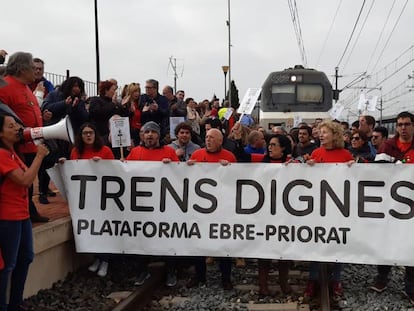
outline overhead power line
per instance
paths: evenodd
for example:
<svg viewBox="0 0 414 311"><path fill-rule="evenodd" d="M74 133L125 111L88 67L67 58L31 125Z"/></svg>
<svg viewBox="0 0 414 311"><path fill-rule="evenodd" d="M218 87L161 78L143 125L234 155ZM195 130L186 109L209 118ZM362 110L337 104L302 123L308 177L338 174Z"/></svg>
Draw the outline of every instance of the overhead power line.
<svg viewBox="0 0 414 311"><path fill-rule="evenodd" d="M357 83L358 83L368 79L373 80L375 84L368 89L367 93L371 92L383 86L381 85L399 72L405 68L414 61L414 45L411 46L391 62L378 71L372 75L366 75L358 80ZM352 94L348 96L345 100L344 98L345 108L353 103L347 101L355 96ZM365 86L360 88L367 88L366 84ZM352 83L354 86L356 83Z"/></svg>
<svg viewBox="0 0 414 311"><path fill-rule="evenodd" d="M294 28L298 45L300 54L301 55L302 63L305 68L307 68L307 61L305 49L301 30L299 16L296 3L296 0L293 0L292 4L292 0L288 0L288 3L290 10L292 21Z"/></svg>
<svg viewBox="0 0 414 311"><path fill-rule="evenodd" d="M391 13L395 4L396 0L394 0L392 4L390 9L389 9L387 17L384 23L381 31L375 46L373 51L370 57L369 58L368 64L366 68L366 71L368 71L369 67L370 66L378 47L379 43L381 39L385 29L391 15Z"/></svg>
<svg viewBox="0 0 414 311"><path fill-rule="evenodd" d="M319 65L320 59L324 51L329 37L333 29L333 27L335 23L340 7L342 3L342 0L340 0L340 1L337 8L333 18L327 34L324 41L322 48L318 57L317 62L315 67L317 68Z"/></svg>
<svg viewBox="0 0 414 311"><path fill-rule="evenodd" d="M408 3L408 0L406 0L406 1L397 19L389 36L377 60L377 61L374 66L372 70L376 70L375 69L379 62L384 52L387 47L390 40L393 34L395 29L398 24L405 9Z"/></svg>
<svg viewBox="0 0 414 311"><path fill-rule="evenodd" d="M342 71L345 71L345 69L348 63L355 48L358 42L362 32L364 28L370 14L374 4L375 4L375 0L373 0L366 15L361 27L349 53L348 52L348 56L343 66L342 67Z"/></svg>
<svg viewBox="0 0 414 311"><path fill-rule="evenodd" d="M397 73L406 67L414 61L414 45L412 45L393 61L384 67L374 74L372 76L376 82L376 87L380 86L383 83L388 80ZM390 69L392 72L390 73Z"/></svg>
<svg viewBox="0 0 414 311"><path fill-rule="evenodd" d="M357 19L354 24L352 31L345 48L339 61L336 67L339 67L342 61L349 46L356 28L358 24L360 18L364 7L366 2L366 0L364 0L358 15Z"/></svg>
<svg viewBox="0 0 414 311"><path fill-rule="evenodd" d="M411 92L414 90L414 88L407 83L413 78L409 75L408 74L408 78L407 78L402 82L391 90L382 96L384 102L388 102L398 98Z"/></svg>

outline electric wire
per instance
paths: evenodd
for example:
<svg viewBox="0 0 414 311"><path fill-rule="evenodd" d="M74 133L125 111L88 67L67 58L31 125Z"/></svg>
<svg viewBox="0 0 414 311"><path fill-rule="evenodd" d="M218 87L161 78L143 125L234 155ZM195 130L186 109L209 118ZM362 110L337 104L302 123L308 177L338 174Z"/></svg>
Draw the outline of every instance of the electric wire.
<svg viewBox="0 0 414 311"><path fill-rule="evenodd" d="M324 42L317 60L316 65L315 67L318 68L321 57L322 56L326 46L328 39L329 38L332 31L340 8L342 3L342 0L340 0L337 8L333 18L327 34L325 38Z"/></svg>
<svg viewBox="0 0 414 311"><path fill-rule="evenodd" d="M376 81L374 86L369 88L368 93L372 92L374 90L380 88L378 87L383 87L382 84L400 72L410 64L414 61L414 45L412 45L402 53L395 59L374 74L370 75L366 75L356 82L351 85L352 86L365 80L372 79ZM347 98L343 100L345 106L349 106L351 103L347 100L354 96L352 92ZM389 73L389 68L393 68L393 71ZM404 61L401 65L401 59L404 59ZM347 88L350 88L350 85L348 83ZM363 88L362 86L361 89L366 88L366 84ZM346 88L344 86L343 90Z"/></svg>
<svg viewBox="0 0 414 311"><path fill-rule="evenodd" d="M358 24L360 18L364 7L366 2L366 0L364 0L358 15L357 20L356 20L354 25L352 31L345 48L339 61L336 67L339 67L342 61L349 46L356 28Z"/></svg>
<svg viewBox="0 0 414 311"><path fill-rule="evenodd" d="M385 49L386 49L391 38L393 34L395 29L399 22L403 13L404 12L406 7L408 3L408 0L406 0L406 1L399 15L387 40L372 70L373 71L374 71L384 53Z"/></svg>
<svg viewBox="0 0 414 311"><path fill-rule="evenodd" d="M357 36L349 53L348 52L348 56L343 66L342 67L342 71L344 71L348 63L355 48L358 42L362 32L369 17L374 4L375 4L375 0L373 0L366 15L361 27Z"/></svg>
<svg viewBox="0 0 414 311"><path fill-rule="evenodd" d="M394 7L396 0L394 0L392 4L390 9L389 9L387 17L384 23L381 31L375 46L373 51L370 57L369 56L369 61L365 71L368 71L369 66L370 66L376 52L379 44L381 40L384 33L384 31L391 15L391 13Z"/></svg>
<svg viewBox="0 0 414 311"><path fill-rule="evenodd" d="M288 3L292 19L292 21L294 28L299 49L299 51L301 55L302 63L305 68L307 67L307 61L305 49L301 30L299 16L296 3L296 0L293 0L294 4L292 4L291 0L288 0Z"/></svg>

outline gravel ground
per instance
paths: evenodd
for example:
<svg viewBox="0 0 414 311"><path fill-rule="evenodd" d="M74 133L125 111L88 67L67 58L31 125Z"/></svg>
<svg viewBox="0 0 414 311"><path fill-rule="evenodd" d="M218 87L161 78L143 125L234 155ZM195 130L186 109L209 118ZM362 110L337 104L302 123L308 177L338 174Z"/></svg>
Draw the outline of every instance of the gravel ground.
<svg viewBox="0 0 414 311"><path fill-rule="evenodd" d="M105 297L111 293L119 291L133 291L138 269L138 261L133 257L118 256L111 261L109 272L107 278L101 278L83 268L67 277L65 281L56 283L52 289L42 291L27 300L27 304L34 310L47 310L51 311L72 310L110 310L117 304L112 300ZM208 266L208 285L190 289L185 288L185 283L191 272L187 270L181 273L178 285L172 289L163 287L155 293L153 299L145 310L195 310L199 311L208 310L248 310L243 304L249 302L258 303L271 302L269 303L300 301L302 292L286 297L280 294L262 299L253 291L242 291L235 289L228 291L222 290L217 266ZM404 269L396 267L392 269L391 279L387 290L380 294L367 289L372 282L376 273L376 266L358 265L347 264L344 269L343 280L345 295L335 308L336 310L349 311L379 311L383 310L392 311L414 311L414 308L402 294L403 287ZM244 269L234 268L232 275L234 284L257 284L257 280L255 275L256 267L254 262ZM291 280L292 284L304 289L306 279ZM306 270L306 266L299 264L295 269ZM317 307L311 305L311 310ZM173 296L182 298L176 298L172 301Z"/></svg>
<svg viewBox="0 0 414 311"><path fill-rule="evenodd" d="M38 311L64 311L68 310L87 311L85 310L102 311L111 310L117 305L114 300L106 298L111 292L126 291L132 291L135 289L134 284L136 277L136 271L138 271L138 262L135 258L126 256L117 256L112 259L109 267L108 274L105 278L101 278L94 273L88 271L87 266L80 269L74 273L70 273L65 280L55 283L51 289L39 291L37 295L33 296L26 300L27 304L31 310Z"/></svg>
<svg viewBox="0 0 414 311"><path fill-rule="evenodd" d="M414 311L414 306L403 296L402 292L404 288L404 276L405 272L403 267L394 267L391 272L387 290L380 294L368 289L370 285L374 282L374 278L376 274L376 266L358 265L345 265L345 270L343 276L343 282L345 291L344 300L340 305L343 311L378 311L383 310L392 311Z"/></svg>

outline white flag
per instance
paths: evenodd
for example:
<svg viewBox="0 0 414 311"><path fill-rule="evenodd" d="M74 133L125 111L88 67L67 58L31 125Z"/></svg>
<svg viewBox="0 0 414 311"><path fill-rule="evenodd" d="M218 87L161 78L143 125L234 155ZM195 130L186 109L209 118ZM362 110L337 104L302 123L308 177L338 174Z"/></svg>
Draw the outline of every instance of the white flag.
<svg viewBox="0 0 414 311"><path fill-rule="evenodd" d="M237 111L238 113L243 114L251 114L259 97L261 92L261 88L249 88L246 92L243 98Z"/></svg>
<svg viewBox="0 0 414 311"><path fill-rule="evenodd" d="M377 100L377 96L361 94L359 99L358 106L358 110L367 111L375 111L376 109Z"/></svg>
<svg viewBox="0 0 414 311"><path fill-rule="evenodd" d="M339 119L339 118L341 114L344 109L344 106L342 104L338 103L336 103L329 111L329 115L330 115L332 119Z"/></svg>

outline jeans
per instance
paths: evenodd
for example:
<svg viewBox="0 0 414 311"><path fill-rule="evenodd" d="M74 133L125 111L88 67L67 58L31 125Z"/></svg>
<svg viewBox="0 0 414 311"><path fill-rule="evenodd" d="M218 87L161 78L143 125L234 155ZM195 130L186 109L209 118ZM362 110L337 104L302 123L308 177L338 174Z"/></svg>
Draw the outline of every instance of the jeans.
<svg viewBox="0 0 414 311"><path fill-rule="evenodd" d="M29 212L31 217L37 216L38 214L38 212L36 207L33 201L33 183L29 188L28 198L29 200ZM27 153L25 154L24 155L24 161L27 167L30 167L36 155L36 153Z"/></svg>
<svg viewBox="0 0 414 311"><path fill-rule="evenodd" d="M32 226L30 219L16 221L0 220L0 246L5 263L5 268L0 271L0 311L13 310L17 309L17 307L23 300L24 287L27 276L30 263L33 261L34 255L33 247ZM10 296L8 310L7 307L7 287L10 274L11 274Z"/></svg>

